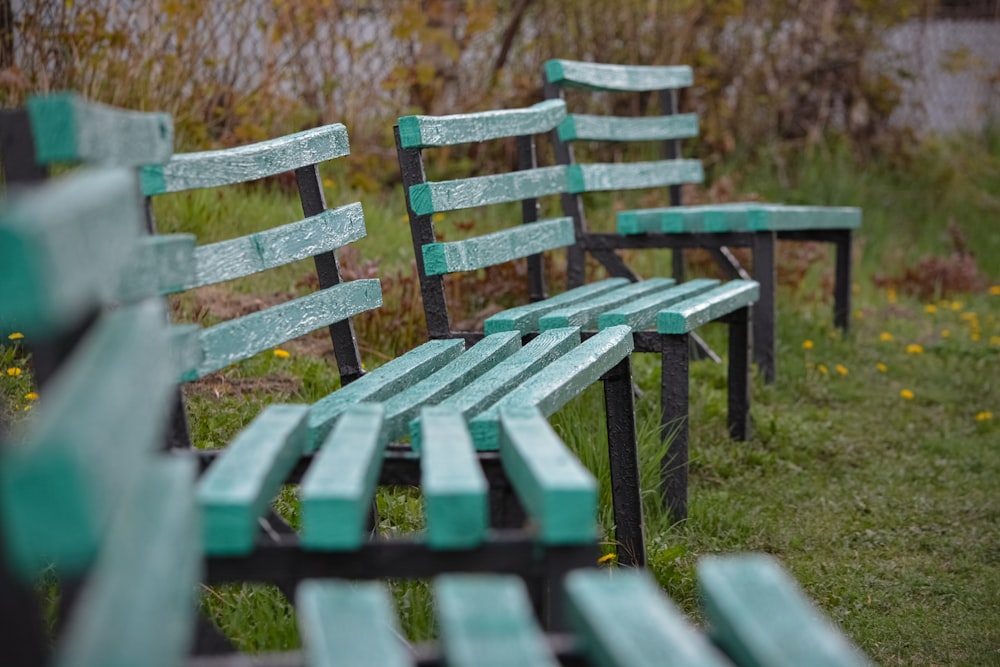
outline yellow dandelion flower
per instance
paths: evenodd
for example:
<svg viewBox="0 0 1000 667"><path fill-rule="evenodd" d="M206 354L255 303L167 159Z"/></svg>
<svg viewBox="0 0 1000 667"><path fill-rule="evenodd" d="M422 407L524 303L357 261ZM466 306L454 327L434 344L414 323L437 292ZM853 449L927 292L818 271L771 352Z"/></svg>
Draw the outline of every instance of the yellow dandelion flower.
<svg viewBox="0 0 1000 667"><path fill-rule="evenodd" d="M823 364L818 364L817 366L817 370L823 375L827 375L828 373L828 367Z"/></svg>
<svg viewBox="0 0 1000 667"><path fill-rule="evenodd" d="M609 553L601 556L598 560L598 564L602 564L610 562L616 561L617 557L615 553Z"/></svg>
<svg viewBox="0 0 1000 667"><path fill-rule="evenodd" d="M918 344L909 344L906 348L906 353L911 354L921 354L925 351L922 346Z"/></svg>
<svg viewBox="0 0 1000 667"><path fill-rule="evenodd" d="M941 332L941 337L946 338L950 337L951 333L949 329L943 329Z"/></svg>
<svg viewBox="0 0 1000 667"><path fill-rule="evenodd" d="M813 349L814 345L813 341L808 339L802 343L802 347L803 349L808 350Z"/></svg>
<svg viewBox="0 0 1000 667"><path fill-rule="evenodd" d="M914 392L909 389L903 389L900 391L900 395L903 399L910 400L914 399L915 395Z"/></svg>
<svg viewBox="0 0 1000 667"><path fill-rule="evenodd" d="M290 353L283 349L277 348L273 350L274 356L281 358L290 358Z"/></svg>
<svg viewBox="0 0 1000 667"><path fill-rule="evenodd" d="M897 302L897 291L893 288L889 288L886 293L887 299L889 303L893 304Z"/></svg>
<svg viewBox="0 0 1000 667"><path fill-rule="evenodd" d="M993 418L993 413L990 411L980 411L975 417L976 421L980 422L992 420Z"/></svg>
<svg viewBox="0 0 1000 667"><path fill-rule="evenodd" d="M950 306L951 310L956 311L961 311L964 305L963 302L959 301L953 301L955 302L951 302Z"/></svg>
<svg viewBox="0 0 1000 667"><path fill-rule="evenodd" d="M924 308L925 312L931 314L936 313L938 309L934 304L927 304Z"/></svg>
<svg viewBox="0 0 1000 667"><path fill-rule="evenodd" d="M23 411L28 411L32 409L32 406L30 405L26 405L23 407Z"/></svg>
<svg viewBox="0 0 1000 667"><path fill-rule="evenodd" d="M438 223L444 221L445 217L446 216L442 213L434 213L432 216L432 221L436 223Z"/></svg>
<svg viewBox="0 0 1000 667"><path fill-rule="evenodd" d="M15 333L11 333L8 337L9 340L16 340L23 339L24 337L23 333L17 332L13 332Z"/></svg>
<svg viewBox="0 0 1000 667"><path fill-rule="evenodd" d="M332 187L334 183L332 179L328 178L324 178L323 181L323 185L326 187Z"/></svg>
<svg viewBox="0 0 1000 667"><path fill-rule="evenodd" d="M880 372L885 373L888 369L887 365L879 361L876 365L876 369Z"/></svg>
<svg viewBox="0 0 1000 667"><path fill-rule="evenodd" d="M883 331L879 337L880 341L885 342L890 342L894 340L894 336L889 332Z"/></svg>
<svg viewBox="0 0 1000 667"><path fill-rule="evenodd" d="M1000 296L1000 285L994 285L990 287L989 292L992 295L996 296Z"/></svg>
<svg viewBox="0 0 1000 667"><path fill-rule="evenodd" d="M982 338L979 332L972 332L970 335L970 339L973 341L978 341Z"/></svg>
<svg viewBox="0 0 1000 667"><path fill-rule="evenodd" d="M989 341L991 345L1000 345L1000 336L994 335L992 337L991 335Z"/></svg>
<svg viewBox="0 0 1000 667"><path fill-rule="evenodd" d="M22 371L19 367L11 367L6 370L7 375L14 377L21 375Z"/></svg>
<svg viewBox="0 0 1000 667"><path fill-rule="evenodd" d="M864 317L864 311L859 309L855 311L854 315L855 319L863 319Z"/></svg>
<svg viewBox="0 0 1000 667"><path fill-rule="evenodd" d="M978 315L973 311L965 311L960 316L960 320L972 322L978 321Z"/></svg>
<svg viewBox="0 0 1000 667"><path fill-rule="evenodd" d="M23 397L27 400L32 401L38 400L39 396L36 392L29 392Z"/></svg>
<svg viewBox="0 0 1000 667"><path fill-rule="evenodd" d="M845 366L841 364L837 364L835 367L836 372L841 376L845 376L849 374L848 370Z"/></svg>

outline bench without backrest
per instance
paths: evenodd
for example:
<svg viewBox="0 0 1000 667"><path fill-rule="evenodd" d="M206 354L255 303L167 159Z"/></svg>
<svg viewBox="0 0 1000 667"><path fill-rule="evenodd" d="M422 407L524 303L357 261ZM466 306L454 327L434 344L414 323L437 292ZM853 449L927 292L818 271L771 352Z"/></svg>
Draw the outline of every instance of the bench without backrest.
<svg viewBox="0 0 1000 667"><path fill-rule="evenodd" d="M675 279L683 276L683 247L703 247L709 249L723 267L737 275L747 275L726 246L749 246L753 256L753 277L761 283L762 293L754 313L754 355L767 382L775 378L774 339L775 238L834 242L837 251L834 297L834 323L846 330L849 322L851 277L851 240L853 230L860 226L860 209L844 207L794 206L752 203L682 206L681 184L703 182L702 163L680 157L680 140L697 136L698 120L696 114L678 112L677 91L692 84L691 67L626 66L551 59L545 67L547 98L563 98L567 89L638 94L640 107L647 107L650 94L657 94L661 115L624 116L571 113L552 135L559 163L570 166L572 189L563 199L564 213L573 217L579 244L569 253L569 284L583 284L586 252L596 258L614 275L638 278L614 251L625 248L674 248L673 267ZM670 207L620 211L617 215L617 233L598 233L589 231L580 194L589 192L667 187ZM651 162L625 163L579 163L572 147L575 142L651 143L661 147L663 159Z"/></svg>
<svg viewBox="0 0 1000 667"><path fill-rule="evenodd" d="M677 520L686 517L687 407L687 355L674 352L678 337L686 339L698 325L715 320L732 320L730 367L730 431L735 438L746 439L749 427L748 365L746 347L746 310L758 298L758 283L737 280L721 286L717 281L697 281L679 286L665 279L633 284L616 277L546 299L540 252L574 246L573 220L568 216L539 220L539 198L572 192L574 176L567 166L537 167L533 135L551 131L566 119L564 102L552 100L526 108L442 116L410 116L399 119L397 145L429 333L432 338L473 340L502 331L515 331L524 336L539 335L526 349L565 327L579 327L600 336L622 325L632 328L634 351L657 352L665 351L661 398L663 435L676 428L679 432L662 464L664 497ZM486 319L483 332L454 330L445 297L444 275L480 269L527 257L532 303L508 309ZM423 152L443 147L516 137L520 167L513 172L435 182L428 181L423 167ZM453 242L438 242L433 220L435 214L511 203L521 202L523 224ZM583 358L566 355L497 405L527 400L540 405L561 404L573 385L568 378L579 374L579 384L589 383L606 371ZM614 488L629 488L628 476L634 476L634 443L610 444ZM471 421L474 435L486 427L496 408ZM660 311L676 313L663 328L656 328ZM621 505L615 517L620 526L629 509ZM683 388L673 389L673 382L682 375Z"/></svg>

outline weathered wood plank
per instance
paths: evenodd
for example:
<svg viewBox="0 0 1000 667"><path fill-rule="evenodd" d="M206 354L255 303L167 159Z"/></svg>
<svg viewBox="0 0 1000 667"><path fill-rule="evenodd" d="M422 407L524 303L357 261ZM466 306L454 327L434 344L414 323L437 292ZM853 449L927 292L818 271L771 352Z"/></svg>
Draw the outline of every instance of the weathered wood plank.
<svg viewBox="0 0 1000 667"><path fill-rule="evenodd" d="M383 404L354 404L346 409L324 442L302 480L300 491L302 528L301 541L303 547L312 550L354 550L360 547L365 537L368 515L375 492L382 459L388 439L385 429Z"/></svg>
<svg viewBox="0 0 1000 667"><path fill-rule="evenodd" d="M529 517L538 524L542 542L546 544L582 544L593 542L596 537L597 483L593 476L569 450L536 408L508 407L500 410L500 453L503 467Z"/></svg>
<svg viewBox="0 0 1000 667"><path fill-rule="evenodd" d="M390 397L385 401L387 438L392 441L401 439L407 435L409 422L414 419L422 406L439 403L464 388L492 368L518 351L521 346L521 336L516 332L505 332L487 336L450 363L430 376Z"/></svg>
<svg viewBox="0 0 1000 667"><path fill-rule="evenodd" d="M532 666L555 667L559 664L545 640L543 633L534 617L531 604L523 581L513 576L493 575L445 575L435 578L433 587L436 614L447 664L457 667Z"/></svg>
<svg viewBox="0 0 1000 667"><path fill-rule="evenodd" d="M150 452L162 441L173 390L174 371L162 304L147 302L110 313L93 327L52 383L38 417L25 441L16 447L5 447L0 454L0 524L5 531L5 552L11 566L28 577L50 563L66 574L78 573L91 564L114 510L118 507L125 482L138 476ZM101 378L100 391L94 391L95 378Z"/></svg>
<svg viewBox="0 0 1000 667"><path fill-rule="evenodd" d="M330 251L362 238L366 235L364 216L360 202L327 210L315 216L238 238L198 247L196 251L197 268L177 292L246 276Z"/></svg>
<svg viewBox="0 0 1000 667"><path fill-rule="evenodd" d="M620 569L609 573L598 570L578 570L569 574L566 580L567 610L572 629L582 640L584 654L592 663L612 667L662 667L669 656L670 664L698 667L726 667L732 664L685 618L683 613L665 597L658 585L644 570Z"/></svg>
<svg viewBox="0 0 1000 667"><path fill-rule="evenodd" d="M62 328L73 325L96 304L112 301L120 286L120 275L130 261L142 229L143 212L137 195L135 175L126 169L82 170L39 189L13 195L0 214L0 284L4 284L4 294L0 302L0 320L31 337L51 336Z"/></svg>
<svg viewBox="0 0 1000 667"><path fill-rule="evenodd" d="M201 364L203 359L203 352L200 341L201 327L193 324L171 325L167 331L170 341L173 375L174 379L178 382L191 369Z"/></svg>
<svg viewBox="0 0 1000 667"><path fill-rule="evenodd" d="M694 137L698 135L699 126L697 115L690 113L665 116L645 117L623 117L570 114L558 127L559 138L564 142L579 141L613 141L620 142L669 140Z"/></svg>
<svg viewBox="0 0 1000 667"><path fill-rule="evenodd" d="M350 150L346 127L338 123L304 131L274 139L228 149L178 154L163 164L149 164L141 170L142 190L147 196L193 189L213 187L251 181L348 155Z"/></svg>
<svg viewBox="0 0 1000 667"><path fill-rule="evenodd" d="M415 663L407 652L403 643L391 596L381 582L352 582L337 580L306 580L299 585L296 592L296 606L299 628L309 667L412 667Z"/></svg>
<svg viewBox="0 0 1000 667"><path fill-rule="evenodd" d="M575 240L572 218L562 217L554 219L521 225L461 241L429 244L422 247L425 271L429 275L437 275L455 272L475 270L573 244Z"/></svg>
<svg viewBox="0 0 1000 667"><path fill-rule="evenodd" d="M652 232L667 233L709 233L804 230L825 229L855 229L861 226L861 209L852 207L792 206L747 202L739 203L658 208L624 211L619 213L617 219L618 232L625 234L636 234Z"/></svg>
<svg viewBox="0 0 1000 667"><path fill-rule="evenodd" d="M579 329L571 328L544 332L455 394L441 402L441 406L456 410L467 419L486 409L519 386L527 379L544 368L555 359L576 347L580 341ZM410 422L411 446L419 452L422 436L419 418Z"/></svg>
<svg viewBox="0 0 1000 667"><path fill-rule="evenodd" d="M128 666L171 667L182 663L191 647L201 569L203 560L193 491L196 471L193 459L149 459L144 472L138 475L120 503L103 545L100 557L93 568L68 620L63 639L57 646L54 664L60 667L124 667Z"/></svg>
<svg viewBox="0 0 1000 667"><path fill-rule="evenodd" d="M233 440L199 480L197 498L203 517L203 537L206 553L213 555L243 555L252 552L259 527L258 521L280 489L284 480L305 449L307 405L270 405Z"/></svg>
<svg viewBox="0 0 1000 667"><path fill-rule="evenodd" d="M568 185L568 174L566 166L549 166L499 174L471 177L447 181L420 183L410 187L410 202L414 212L419 215L458 210L508 202L512 202L566 192Z"/></svg>
<svg viewBox="0 0 1000 667"><path fill-rule="evenodd" d="M464 340L453 339L449 340L432 340L370 372L346 386L313 403L310 409L309 424L310 433L308 450L314 450L331 430L334 421L350 406L356 403L384 401L394 394L432 374L459 356L465 350Z"/></svg>
<svg viewBox="0 0 1000 667"><path fill-rule="evenodd" d="M675 280L664 278L651 278L635 283L630 283L618 289L581 302L552 311L540 318L538 325L540 330L572 326L578 326L584 329L595 328L598 317L603 312L655 293L661 293L674 285Z"/></svg>
<svg viewBox="0 0 1000 667"><path fill-rule="evenodd" d="M194 380L291 339L382 305L381 287L378 279L362 279L338 284L328 288L264 310L218 324L204 330L201 335L204 359L198 368L185 375L184 381Z"/></svg>
<svg viewBox="0 0 1000 667"><path fill-rule="evenodd" d="M706 323L757 301L760 294L760 286L756 281L734 280L694 297L675 304L661 311L657 317L657 329L660 334L682 334L687 333Z"/></svg>
<svg viewBox="0 0 1000 667"><path fill-rule="evenodd" d="M169 114L163 113L130 111L87 101L77 94L65 93L29 97L27 104L35 147L35 159L40 165L63 162L104 164L125 167L164 162L169 159L173 151L173 124Z"/></svg>
<svg viewBox="0 0 1000 667"><path fill-rule="evenodd" d="M538 331L538 320L546 314L556 309L574 304L600 295L629 283L626 278L611 278L573 289L540 301L507 309L487 319L484 324L484 330L487 335L504 331L518 331L522 334Z"/></svg>
<svg viewBox="0 0 1000 667"><path fill-rule="evenodd" d="M565 116L565 103L561 100L547 100L525 108L508 109L442 116L410 116L399 118L398 125L402 148L420 148L478 142L500 138L545 133L557 126Z"/></svg>
<svg viewBox="0 0 1000 667"><path fill-rule="evenodd" d="M549 82L588 89L616 91L652 91L690 86L693 82L693 72L689 66L634 66L594 63L565 60L550 60L545 63L546 78Z"/></svg>
<svg viewBox="0 0 1000 667"><path fill-rule="evenodd" d="M195 271L195 236L191 234L166 234L141 237L129 267L124 272L119 290L119 298L125 301L133 301L147 296L182 291L184 284L190 280Z"/></svg>
<svg viewBox="0 0 1000 667"><path fill-rule="evenodd" d="M423 408L420 413L422 433L421 466L421 487L424 497L424 508L427 524L427 545L433 549L463 549L476 547L484 541L489 525L488 484L477 457L462 414L453 409L437 406Z"/></svg>
<svg viewBox="0 0 1000 667"><path fill-rule="evenodd" d="M676 286L668 290L637 299L600 314L597 319L598 328L603 329L610 326L625 325L631 326L635 330L643 330L654 327L656 317L660 310L704 292L720 284L720 280L712 279L694 279Z"/></svg>
<svg viewBox="0 0 1000 667"><path fill-rule="evenodd" d="M867 666L872 664L815 606L792 579L773 558L764 554L743 554L734 556L704 557L698 564L698 586L702 604L710 626L710 635L738 664L750 667L780 667L806 664L821 667Z"/></svg>
<svg viewBox="0 0 1000 667"><path fill-rule="evenodd" d="M545 416L549 416L600 378L620 361L630 355L634 348L631 327L618 326L604 329L567 353L552 362L539 372L526 380L516 389L470 421L470 429L478 450L497 450L499 437L499 412L501 408L511 406L536 406Z"/></svg>
<svg viewBox="0 0 1000 667"><path fill-rule="evenodd" d="M586 164L574 164L566 167L570 193L580 193L597 191L638 189L692 183L700 183L705 179L701 161L676 159L647 162Z"/></svg>

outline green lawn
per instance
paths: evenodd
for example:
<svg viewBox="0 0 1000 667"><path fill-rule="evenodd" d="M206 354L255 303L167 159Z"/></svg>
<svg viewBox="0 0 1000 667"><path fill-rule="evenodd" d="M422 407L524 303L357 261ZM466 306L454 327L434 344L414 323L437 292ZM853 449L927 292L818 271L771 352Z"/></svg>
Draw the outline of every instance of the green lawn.
<svg viewBox="0 0 1000 667"><path fill-rule="evenodd" d="M851 331L845 335L832 327L829 294L833 258L825 248L781 245L777 383L753 386L753 438L738 444L726 438L724 367L701 361L692 367L690 519L671 526L653 493L661 447L656 434L659 369L653 358L636 358L635 375L643 394L637 405L642 444L650 567L665 589L697 619L693 566L702 554L760 549L777 555L818 603L878 663L888 665L1000 665L1000 295L1000 132L983 139L931 143L896 163L858 161L836 151L807 156L792 170L734 164L721 171L736 180L739 191L759 193L771 201L862 206L866 217L856 245L857 258ZM287 357L266 353L187 388L197 442L205 447L222 445L269 401L313 401L338 385L326 344L319 335L290 343ZM370 235L344 261L349 271L383 276L387 305L380 313L358 319L358 334L371 366L423 340L423 327L400 193L364 198ZM195 231L208 241L295 218L294 196L255 191L223 195L183 195L157 206L161 229ZM205 592L204 604L248 648L284 649L297 641L291 614L272 590L246 586ZM594 389L565 407L553 420L560 434L603 481L601 523L611 535L606 449L595 419L601 394ZM310 267L302 266L183 299L176 307L180 315L205 323L246 300L300 289ZM0 351L0 410L16 421L31 415L30 380L20 341L6 340ZM431 635L426 588L400 583L396 595L413 638ZM401 490L379 498L386 526L418 527L419 498ZM354 200L333 179L326 195L332 205ZM708 329L708 340L724 350L724 331ZM647 272L660 270L659 259L637 259ZM282 498L287 512L294 513L294 495Z"/></svg>

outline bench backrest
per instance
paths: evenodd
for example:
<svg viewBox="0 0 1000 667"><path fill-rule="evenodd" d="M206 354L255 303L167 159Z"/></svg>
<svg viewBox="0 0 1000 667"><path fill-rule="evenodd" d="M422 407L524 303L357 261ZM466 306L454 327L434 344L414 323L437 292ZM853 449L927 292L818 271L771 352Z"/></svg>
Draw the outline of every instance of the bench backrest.
<svg viewBox="0 0 1000 667"><path fill-rule="evenodd" d="M165 304L154 298L111 309L123 277L130 273L143 233L144 217L134 170L83 170L12 198L0 215L0 286L13 297L0 303L0 320L18 327L29 341L51 340L86 327L44 388L37 413L22 437L0 445L0 577L27 583L49 567L63 583L84 582L55 649L55 663L71 665L175 663L185 654L191 637L195 596L201 561L194 497L195 462L160 458L155 452L165 432L183 348L192 344L190 328L167 328ZM0 606L16 603L4 598Z"/></svg>
<svg viewBox="0 0 1000 667"><path fill-rule="evenodd" d="M648 103L654 93L658 99L658 115L635 115L569 113L553 134L557 163L569 165L570 193L563 199L564 211L573 217L578 235L586 231L586 221L580 193L667 187L671 207L682 204L682 184L699 183L705 179L701 161L680 158L680 140L697 136L699 128L697 116L692 113L678 114L678 91L693 84L692 69L687 66L628 66L552 59L545 63L545 96L551 99L564 99L566 90L573 89L614 94L636 93L634 107L644 114L655 106ZM662 159L640 162L603 162L580 164L575 159L573 144L579 142L651 142L658 147ZM570 276L570 284L579 284L584 276Z"/></svg>
<svg viewBox="0 0 1000 667"><path fill-rule="evenodd" d="M148 197L164 193L241 183L294 170L306 218L231 240L197 246L193 235L172 235L147 242L133 280L157 279L159 292L169 294L240 278L312 257L316 264L321 290L205 329L200 335L203 361L186 371L183 380L196 379L296 337L329 326L344 384L363 374L350 317L381 305L380 281L372 279L342 282L335 250L366 235L364 216L359 202L327 210L317 164L349 154L347 131L340 123L234 149L169 156L173 130L165 114L131 112L87 102L70 93L31 99L28 108L39 162L91 162L144 165L141 170L142 192ZM137 137L158 137L165 149L152 160L131 153Z"/></svg>
<svg viewBox="0 0 1000 667"><path fill-rule="evenodd" d="M409 116L400 118L397 130L397 148L429 331L432 338L449 337L450 329L443 276L450 273L475 271L521 258L528 257L529 291L532 300L544 299L545 289L540 253L572 245L575 241L571 218L563 217L539 220L538 198L567 192L567 171L565 166L538 167L533 135L548 133L565 118L565 104L560 101L546 101L530 107L445 116ZM450 146L513 138L517 141L518 169L512 172L460 178L439 182L428 182L424 168L423 151ZM448 212L511 203L522 202L522 213L519 225L459 241L439 242L434 225L434 215Z"/></svg>

